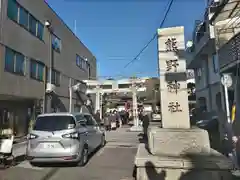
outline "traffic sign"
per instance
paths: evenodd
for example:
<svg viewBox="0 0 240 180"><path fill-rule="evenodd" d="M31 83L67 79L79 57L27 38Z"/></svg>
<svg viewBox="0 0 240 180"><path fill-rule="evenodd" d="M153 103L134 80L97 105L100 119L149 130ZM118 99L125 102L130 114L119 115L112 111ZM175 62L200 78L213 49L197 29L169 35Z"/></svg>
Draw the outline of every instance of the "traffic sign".
<svg viewBox="0 0 240 180"><path fill-rule="evenodd" d="M222 78L221 76L221 81L222 85L227 86L229 89L230 85L231 87L233 82L232 81L232 77L228 74L223 74Z"/></svg>

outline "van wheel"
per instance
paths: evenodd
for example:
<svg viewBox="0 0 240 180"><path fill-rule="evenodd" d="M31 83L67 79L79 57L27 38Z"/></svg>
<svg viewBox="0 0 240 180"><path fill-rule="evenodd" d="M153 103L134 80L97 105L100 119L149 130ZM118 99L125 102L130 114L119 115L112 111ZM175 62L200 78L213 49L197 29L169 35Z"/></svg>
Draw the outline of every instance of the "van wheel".
<svg viewBox="0 0 240 180"><path fill-rule="evenodd" d="M88 147L86 146L85 145L82 151L80 160L77 165L81 167L86 165L88 161Z"/></svg>

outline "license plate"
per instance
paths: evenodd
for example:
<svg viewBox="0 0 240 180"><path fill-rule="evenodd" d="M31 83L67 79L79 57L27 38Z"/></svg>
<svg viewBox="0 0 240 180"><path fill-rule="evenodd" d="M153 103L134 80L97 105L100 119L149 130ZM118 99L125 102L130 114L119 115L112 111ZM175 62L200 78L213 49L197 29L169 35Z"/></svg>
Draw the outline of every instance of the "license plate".
<svg viewBox="0 0 240 180"><path fill-rule="evenodd" d="M44 148L51 149L55 148L56 147L55 144L45 143L44 146Z"/></svg>

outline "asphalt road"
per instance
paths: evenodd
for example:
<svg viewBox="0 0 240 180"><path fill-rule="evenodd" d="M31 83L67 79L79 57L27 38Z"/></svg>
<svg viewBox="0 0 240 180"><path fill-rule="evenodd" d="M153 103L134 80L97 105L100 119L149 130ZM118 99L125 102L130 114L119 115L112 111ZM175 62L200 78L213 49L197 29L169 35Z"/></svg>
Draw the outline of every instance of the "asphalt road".
<svg viewBox="0 0 240 180"><path fill-rule="evenodd" d="M0 180L59 180L80 180L78 179L87 180L133 180L132 173L133 175L134 159L137 150L138 140L138 133L126 132L126 128L118 130L114 132L108 132L106 137L107 139L107 143L105 147L97 151L91 158L88 163L85 167L69 167L65 166L47 167L33 167L26 161L19 162L19 164L14 167L3 170L0 170Z"/></svg>

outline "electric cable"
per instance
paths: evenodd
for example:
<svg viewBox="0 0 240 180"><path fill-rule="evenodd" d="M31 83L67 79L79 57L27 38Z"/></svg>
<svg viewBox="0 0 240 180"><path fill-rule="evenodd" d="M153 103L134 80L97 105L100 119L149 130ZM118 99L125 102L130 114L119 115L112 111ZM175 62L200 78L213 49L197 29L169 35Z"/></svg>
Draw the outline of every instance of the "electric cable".
<svg viewBox="0 0 240 180"><path fill-rule="evenodd" d="M140 51L135 57L124 66L124 69L128 67L131 64L138 59L138 58L151 43L152 42L154 41L158 34L157 35L157 31L150 40ZM169 0L169 2L166 7L166 9L165 7L166 11L164 15L163 20L162 20L159 28L163 28L162 27L164 24L169 12L171 9L172 5L174 1L175 0Z"/></svg>

